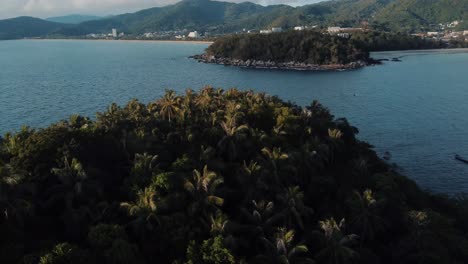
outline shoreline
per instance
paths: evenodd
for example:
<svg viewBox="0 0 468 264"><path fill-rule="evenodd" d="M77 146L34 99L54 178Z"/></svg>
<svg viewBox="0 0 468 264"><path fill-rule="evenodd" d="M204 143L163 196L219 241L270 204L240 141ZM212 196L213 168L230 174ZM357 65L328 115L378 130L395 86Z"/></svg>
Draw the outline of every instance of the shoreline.
<svg viewBox="0 0 468 264"><path fill-rule="evenodd" d="M373 54L381 54L381 55L397 53L412 53L419 54L430 53L428 54L437 53L468 53L468 48L441 48L439 49L423 49L405 50L401 50L381 51L374 51L370 52L371 56Z"/></svg>
<svg viewBox="0 0 468 264"><path fill-rule="evenodd" d="M293 61L289 62L279 62L256 60L248 60L246 61L238 59L224 58L217 58L213 56L209 56L205 54L189 56L190 59L193 59L200 63L221 65L228 66L232 66L241 68L258 69L284 70L299 71L340 71L360 69L361 68L372 65L379 64L379 61L374 60L364 61L359 61L353 62L346 64L325 64L321 65L317 64L309 64L301 62L297 62Z"/></svg>
<svg viewBox="0 0 468 264"><path fill-rule="evenodd" d="M48 41L89 41L110 42L133 42L140 43L138 42L144 43L142 42L167 43L184 43L203 44L211 44L214 42L212 41L192 40L128 40L124 39L126 40L117 39L119 40L109 39L77 39L69 38L71 39L65 38L25 38L19 40L27 40Z"/></svg>

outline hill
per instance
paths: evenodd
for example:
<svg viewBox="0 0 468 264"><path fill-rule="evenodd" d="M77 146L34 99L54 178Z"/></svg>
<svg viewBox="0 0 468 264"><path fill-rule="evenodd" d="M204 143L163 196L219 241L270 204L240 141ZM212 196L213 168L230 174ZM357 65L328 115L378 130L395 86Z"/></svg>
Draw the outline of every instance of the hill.
<svg viewBox="0 0 468 264"><path fill-rule="evenodd" d="M468 2L460 0L333 0L304 6L294 7L283 5L262 6L248 2L234 3L205 0L185 0L172 5L147 9L134 13L125 14L101 19L83 22L77 25L58 27L59 30L44 30L44 22L20 24L0 29L0 34L7 36L16 31L15 38L33 35L27 32L41 32L45 35L53 33L65 36L80 36L92 33L108 33L113 27L128 34L141 34L146 32L184 30L208 31L213 34L238 32L247 29L257 30L266 28L277 27L289 28L299 25L340 26L364 26L386 31L409 32L435 30L439 28L438 24L445 24L452 21L459 20L468 21ZM67 20L63 18L59 21L66 22ZM56 24L52 29L57 29Z"/></svg>
<svg viewBox="0 0 468 264"><path fill-rule="evenodd" d="M86 22L73 29L62 31L63 34L91 33L108 32L113 26L129 33L140 34L145 32L186 29L190 30L209 31L216 33L228 33L245 29L260 29L274 27L290 28L298 25L345 26L360 26L363 21L368 22L371 27L386 30L410 32L438 28L437 24L467 18L468 6L467 1L453 0L343 0L327 1L315 4L297 7L282 5L262 6L247 2L238 4L205 0L187 0L168 6L148 9L132 14L126 14L103 20Z"/></svg>
<svg viewBox="0 0 468 264"><path fill-rule="evenodd" d="M68 25L43 20L31 17L19 17L11 19L0 20L0 40L11 39L16 39L28 37L40 37L51 33L57 30L66 28Z"/></svg>
<svg viewBox="0 0 468 264"><path fill-rule="evenodd" d="M468 212L466 199L449 199L422 191L414 182L396 173L378 157L368 144L357 139L358 129L352 126L343 118L334 118L326 108L316 102L304 107L283 101L276 97L250 91L224 90L207 87L198 92L188 90L182 96L169 91L161 98L146 105L134 100L122 107L113 104L94 120L77 115L43 129L24 128L16 134L6 134L0 143L0 263L62 263L185 263L190 264L281 263L352 264L468 263Z"/></svg>
<svg viewBox="0 0 468 264"><path fill-rule="evenodd" d="M268 34L238 34L226 36L218 39L206 49L206 53L192 57L201 62L256 68L270 68L304 70L325 70L352 69L364 66L370 62L369 53L365 50L359 48L347 39L334 36L325 35L319 32L313 31L287 31L287 32Z"/></svg>
<svg viewBox="0 0 468 264"><path fill-rule="evenodd" d="M437 28L439 23L445 24L457 20L461 20L468 21L468 1L458 0L398 0L391 3L377 12L374 19L372 21L386 29L398 31L427 30Z"/></svg>
<svg viewBox="0 0 468 264"><path fill-rule="evenodd" d="M94 20L102 19L102 17L96 16L86 15L82 15L75 14L71 15L55 17L51 17L44 20L60 23L67 24L79 24L83 22Z"/></svg>

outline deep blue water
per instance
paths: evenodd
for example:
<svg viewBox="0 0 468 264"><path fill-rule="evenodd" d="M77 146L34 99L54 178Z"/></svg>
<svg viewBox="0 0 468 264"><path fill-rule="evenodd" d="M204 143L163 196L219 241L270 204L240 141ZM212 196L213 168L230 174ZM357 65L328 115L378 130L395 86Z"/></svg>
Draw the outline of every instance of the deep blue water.
<svg viewBox="0 0 468 264"><path fill-rule="evenodd" d="M468 53L447 54L440 52L377 54L376 56L391 57L402 56L402 62L388 62L380 66L369 67L355 71L333 72L296 72L241 69L216 65L199 64L186 56L203 52L207 44L175 43L75 41L41 41L23 40L0 42L0 133L18 129L24 124L34 127L42 127L76 113L93 117L96 111L104 111L111 102L123 104L133 97L146 103L160 96L168 88L180 91L190 88L197 89L209 84L215 87L249 89L266 92L303 105L309 104L313 99L317 99L330 109L336 117L345 117L360 130L359 138L373 144L380 155L387 150L392 153L392 161L400 167L403 173L417 181L423 188L446 193L468 192L468 165L454 160L455 152L468 158Z"/></svg>

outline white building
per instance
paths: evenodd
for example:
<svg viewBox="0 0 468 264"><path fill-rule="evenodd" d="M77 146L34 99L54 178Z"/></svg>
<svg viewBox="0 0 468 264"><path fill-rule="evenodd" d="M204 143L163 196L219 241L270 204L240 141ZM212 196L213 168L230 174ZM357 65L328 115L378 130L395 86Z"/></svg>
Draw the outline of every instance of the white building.
<svg viewBox="0 0 468 264"><path fill-rule="evenodd" d="M294 30L297 31L301 31L305 29L305 27L303 26L298 26L294 27Z"/></svg>
<svg viewBox="0 0 468 264"><path fill-rule="evenodd" d="M269 34L273 32L270 30L260 30L260 34Z"/></svg>
<svg viewBox="0 0 468 264"><path fill-rule="evenodd" d="M113 28L112 31L112 37L114 37L114 38L118 36L117 33L117 29Z"/></svg>
<svg viewBox="0 0 468 264"><path fill-rule="evenodd" d="M194 32L190 32L188 35L189 38L199 38L200 36L200 34L196 31L192 31Z"/></svg>
<svg viewBox="0 0 468 264"><path fill-rule="evenodd" d="M341 27L328 27L327 31L329 32L327 33L339 33L341 31Z"/></svg>
<svg viewBox="0 0 468 264"><path fill-rule="evenodd" d="M273 27L271 30L271 32L275 33L282 32L283 31L281 27Z"/></svg>
<svg viewBox="0 0 468 264"><path fill-rule="evenodd" d="M427 32L427 36L439 36L440 33L438 32Z"/></svg>
<svg viewBox="0 0 468 264"><path fill-rule="evenodd" d="M463 31L463 35L466 36L468 36L468 30L464 30L466 31Z"/></svg>
<svg viewBox="0 0 468 264"><path fill-rule="evenodd" d="M350 33L340 33L336 34L336 36L343 38L350 38Z"/></svg>

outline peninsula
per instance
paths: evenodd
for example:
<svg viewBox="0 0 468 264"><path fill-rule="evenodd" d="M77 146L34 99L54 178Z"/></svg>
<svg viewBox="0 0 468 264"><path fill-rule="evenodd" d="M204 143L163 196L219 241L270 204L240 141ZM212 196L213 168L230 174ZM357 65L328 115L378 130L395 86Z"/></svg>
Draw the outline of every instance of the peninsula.
<svg viewBox="0 0 468 264"><path fill-rule="evenodd" d="M259 92L205 88L198 92L191 90L179 95L170 91L155 101L145 104L133 100L123 107L113 104L94 120L78 115L41 129L24 128L17 133L7 133L0 142L0 262L52 264L63 263L134 263L138 264L155 263L221 264L248 263L384 264L399 263L467 263L467 229L468 213L466 198L453 199L424 192L411 180L393 171L367 144L356 137L358 130L342 118L336 118L316 101L304 107Z"/></svg>

